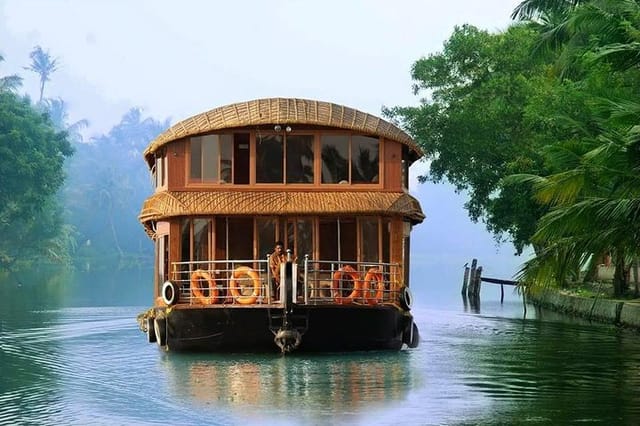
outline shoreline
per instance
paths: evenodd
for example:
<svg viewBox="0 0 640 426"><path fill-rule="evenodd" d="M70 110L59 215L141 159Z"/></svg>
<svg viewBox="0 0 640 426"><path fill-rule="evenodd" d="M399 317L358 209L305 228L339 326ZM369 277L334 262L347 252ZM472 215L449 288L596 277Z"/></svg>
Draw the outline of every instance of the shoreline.
<svg viewBox="0 0 640 426"><path fill-rule="evenodd" d="M632 300L627 300L611 299L599 297L586 297L580 296L555 289L546 289L539 293L534 295L527 295L528 301L534 305L554 311L584 318L588 320L615 325L640 331L640 300L636 299Z"/></svg>

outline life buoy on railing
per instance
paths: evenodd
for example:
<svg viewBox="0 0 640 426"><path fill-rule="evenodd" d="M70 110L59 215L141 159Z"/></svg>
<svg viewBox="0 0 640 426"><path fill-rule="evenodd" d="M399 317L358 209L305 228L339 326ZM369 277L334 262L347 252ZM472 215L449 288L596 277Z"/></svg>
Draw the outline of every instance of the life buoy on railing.
<svg viewBox="0 0 640 426"><path fill-rule="evenodd" d="M383 301L385 286L383 275L378 268L370 268L365 276L364 281L364 289L366 300L368 304L373 305ZM372 296L373 289L371 284L375 282L376 284L375 294Z"/></svg>
<svg viewBox="0 0 640 426"><path fill-rule="evenodd" d="M196 303L208 305L218 303L218 289L215 281L208 272L201 270L196 270L191 274L190 287L193 299ZM205 280L208 286L208 296L205 296L204 289L201 284L201 280Z"/></svg>
<svg viewBox="0 0 640 426"><path fill-rule="evenodd" d="M231 294L237 303L245 305L256 303L257 299L260 294L261 288L261 284L259 274L251 268L246 266L240 266L234 270L229 285ZM247 276L253 281L253 293L250 295L243 295L240 291L238 280L243 276Z"/></svg>
<svg viewBox="0 0 640 426"><path fill-rule="evenodd" d="M332 283L332 290L335 296L335 301L340 304L350 304L356 297L361 297L362 287L361 277L357 271L350 266L347 265L334 272ZM353 282L353 290L347 297L342 296L341 282L345 276L349 277Z"/></svg>

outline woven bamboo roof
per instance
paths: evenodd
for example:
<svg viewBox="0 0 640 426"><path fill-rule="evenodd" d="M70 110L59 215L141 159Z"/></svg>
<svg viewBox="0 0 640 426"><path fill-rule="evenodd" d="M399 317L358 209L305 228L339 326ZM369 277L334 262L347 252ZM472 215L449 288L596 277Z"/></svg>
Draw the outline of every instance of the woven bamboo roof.
<svg viewBox="0 0 640 426"><path fill-rule="evenodd" d="M219 107L183 120L174 125L154 139L144 151L144 155L148 163L152 164L152 155L162 146L170 142L181 138L223 129L274 124L289 125L300 124L344 129L382 137L405 144L414 152L416 159L423 156L423 152L410 136L393 124L373 115L344 106L327 102L312 100L292 98L266 98L237 103Z"/></svg>
<svg viewBox="0 0 640 426"><path fill-rule="evenodd" d="M299 215L319 214L380 215L407 217L414 223L421 223L425 217L417 200L404 192L339 192L232 191L165 191L154 194L144 202L139 218L149 234L153 237L152 222L178 216L193 215Z"/></svg>

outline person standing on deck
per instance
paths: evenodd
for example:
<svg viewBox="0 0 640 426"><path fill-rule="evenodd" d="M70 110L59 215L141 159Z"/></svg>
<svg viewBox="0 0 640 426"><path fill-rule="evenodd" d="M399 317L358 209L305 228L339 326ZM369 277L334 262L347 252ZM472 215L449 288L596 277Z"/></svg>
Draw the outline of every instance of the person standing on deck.
<svg viewBox="0 0 640 426"><path fill-rule="evenodd" d="M284 252L284 245L282 241L276 241L274 251L269 257L269 265L272 276L272 286L274 293L275 298L279 300L280 278L280 265L286 261L286 256Z"/></svg>

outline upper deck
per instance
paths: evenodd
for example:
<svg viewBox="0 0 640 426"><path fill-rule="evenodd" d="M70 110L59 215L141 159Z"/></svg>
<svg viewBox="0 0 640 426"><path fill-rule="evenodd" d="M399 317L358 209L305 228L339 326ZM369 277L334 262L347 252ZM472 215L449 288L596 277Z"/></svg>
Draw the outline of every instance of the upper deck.
<svg viewBox="0 0 640 426"><path fill-rule="evenodd" d="M156 193L145 202L140 218L149 232L152 222L171 217L190 215L231 214L262 215L331 213L355 215L374 214L403 217L413 223L420 223L424 218L418 202L407 193L409 166L424 154L418 145L403 131L393 124L373 115L332 103L303 99L272 98L255 100L219 107L179 122L153 140L143 154L154 177ZM349 191L350 197L340 195Z"/></svg>

